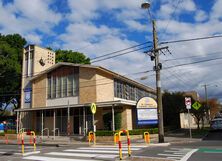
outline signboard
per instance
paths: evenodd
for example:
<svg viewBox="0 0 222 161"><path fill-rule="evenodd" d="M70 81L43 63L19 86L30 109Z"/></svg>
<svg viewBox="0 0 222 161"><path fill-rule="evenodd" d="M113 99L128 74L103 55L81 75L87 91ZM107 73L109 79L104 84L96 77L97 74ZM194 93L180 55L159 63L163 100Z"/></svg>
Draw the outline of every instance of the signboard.
<svg viewBox="0 0 222 161"><path fill-rule="evenodd" d="M25 94L25 98L23 99L25 99L25 103L31 103L31 93L32 89L31 88L27 88L25 89L24 90Z"/></svg>
<svg viewBox="0 0 222 161"><path fill-rule="evenodd" d="M185 97L185 104L187 109L191 109L191 97Z"/></svg>
<svg viewBox="0 0 222 161"><path fill-rule="evenodd" d="M198 110L202 105L197 101L191 106L196 110Z"/></svg>
<svg viewBox="0 0 222 161"><path fill-rule="evenodd" d="M156 101L152 98L148 97L144 97L140 99L137 103L137 124L140 125L146 125L157 124L158 122L157 109L157 105Z"/></svg>
<svg viewBox="0 0 222 161"><path fill-rule="evenodd" d="M4 133L4 124L1 123L0 126L0 133Z"/></svg>
<svg viewBox="0 0 222 161"><path fill-rule="evenodd" d="M97 104L93 103L91 105L91 110L92 114L95 114L96 112L96 105Z"/></svg>

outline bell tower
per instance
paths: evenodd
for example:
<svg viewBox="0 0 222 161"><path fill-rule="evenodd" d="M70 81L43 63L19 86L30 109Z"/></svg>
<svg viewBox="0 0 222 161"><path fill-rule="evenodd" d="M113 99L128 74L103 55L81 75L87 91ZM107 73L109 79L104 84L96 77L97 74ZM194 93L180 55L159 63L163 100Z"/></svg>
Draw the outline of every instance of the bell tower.
<svg viewBox="0 0 222 161"><path fill-rule="evenodd" d="M27 45L23 50L23 55L22 74L22 80L21 99L21 108L31 108L31 104L32 100L31 95L32 97L32 86L30 81L32 77L44 71L55 64L55 52L48 49L44 48L34 45Z"/></svg>

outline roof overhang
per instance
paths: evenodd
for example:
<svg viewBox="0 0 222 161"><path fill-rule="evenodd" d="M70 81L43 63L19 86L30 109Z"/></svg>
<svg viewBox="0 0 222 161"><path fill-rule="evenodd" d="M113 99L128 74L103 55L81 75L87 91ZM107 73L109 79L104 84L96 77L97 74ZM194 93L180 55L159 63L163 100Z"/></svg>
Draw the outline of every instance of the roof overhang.
<svg viewBox="0 0 222 161"><path fill-rule="evenodd" d="M42 107L28 108L16 109L15 112L27 112L36 111L47 110L58 109L69 108L67 107L71 108L86 107L90 107L91 105L91 103L87 103L85 104L74 104L58 106L52 106ZM97 102L96 105L98 108L105 107L119 106L124 105L132 106L136 106L136 101L119 100L115 101L101 102Z"/></svg>

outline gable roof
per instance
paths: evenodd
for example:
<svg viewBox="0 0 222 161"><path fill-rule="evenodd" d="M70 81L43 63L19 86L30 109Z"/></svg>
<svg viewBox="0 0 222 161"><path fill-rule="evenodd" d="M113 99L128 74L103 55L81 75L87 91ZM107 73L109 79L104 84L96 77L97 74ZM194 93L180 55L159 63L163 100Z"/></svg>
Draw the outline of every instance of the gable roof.
<svg viewBox="0 0 222 161"><path fill-rule="evenodd" d="M154 93L155 93L155 90L152 88L144 85L138 82L124 76L107 69L100 66L91 65L85 64L77 64L65 62L59 62L45 70L41 72L36 75L34 75L31 79L31 81L33 81L37 79L43 75L48 73L62 66L68 66L77 67L92 68L111 74L113 77L118 79L123 80L132 84L136 86L151 92Z"/></svg>

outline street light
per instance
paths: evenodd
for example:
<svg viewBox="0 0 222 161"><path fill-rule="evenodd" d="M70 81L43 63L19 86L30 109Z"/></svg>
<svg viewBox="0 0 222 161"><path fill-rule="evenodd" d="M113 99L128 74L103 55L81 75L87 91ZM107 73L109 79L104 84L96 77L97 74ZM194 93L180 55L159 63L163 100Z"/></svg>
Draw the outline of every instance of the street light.
<svg viewBox="0 0 222 161"><path fill-rule="evenodd" d="M164 134L163 117L162 98L161 87L160 75L160 71L162 67L162 65L163 64L159 63L159 50L161 50L162 49L158 49L157 36L156 29L156 25L155 20L152 20L153 36L153 51L154 55L153 60L155 60L155 64L154 69L156 72L156 87L157 97L157 101L158 125L158 131L159 143L163 143L164 141ZM146 2L144 3L142 3L141 6L142 9L148 9L149 12L150 4L151 3ZM150 17L151 19L151 16Z"/></svg>

